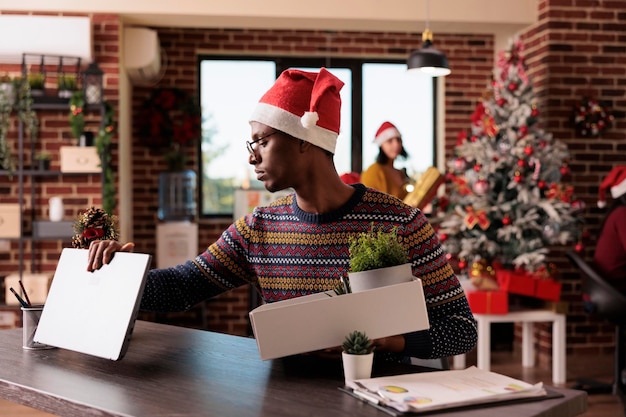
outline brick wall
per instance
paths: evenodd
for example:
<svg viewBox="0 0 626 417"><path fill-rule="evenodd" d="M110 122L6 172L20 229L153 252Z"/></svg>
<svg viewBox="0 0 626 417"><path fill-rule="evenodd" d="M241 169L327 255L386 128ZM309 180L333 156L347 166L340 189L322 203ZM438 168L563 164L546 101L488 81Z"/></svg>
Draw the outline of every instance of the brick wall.
<svg viewBox="0 0 626 417"><path fill-rule="evenodd" d="M527 48L527 58L545 129L567 143L572 153L570 165L577 194L586 202L590 236L594 235L602 213L595 208L597 184L615 163L623 163L626 145L623 113L626 107L623 46L625 42L624 15L626 0L605 2L552 0L538 2L540 18L538 23L524 32L522 38ZM169 60L166 74L157 87L176 86L195 94L197 90L196 55L200 53L240 55L262 54L300 56L404 58L421 42L419 33L343 32L290 31L199 29L159 29L158 33ZM492 35L456 35L436 33L435 46L447 54L453 72L446 79L446 156L450 159L458 131L467 129L474 105L489 83L493 66L494 40ZM134 143L133 148L134 233L138 251L155 253L155 225L157 221L157 175L165 170L165 163L160 153ZM579 278L562 255L564 248L554 248L553 258L563 273L564 299L570 303L568 318L568 350L609 351L612 345L611 327L589 318L581 312ZM593 86L592 94L601 100L612 100L616 116L615 126L600 139L577 139L568 123L572 104L588 90L587 83ZM244 335L247 329L248 288L243 288L209 301L193 314L204 314L208 329ZM107 100L115 104L117 99L119 44L119 18L109 15L94 15L94 29L97 60L106 72ZM47 112L40 115L47 126L44 134L57 147L70 133L63 113ZM66 216L71 219L77 210L89 204L100 204L99 191L82 196L71 182L63 192L72 202L67 208ZM201 222L199 252L216 239L229 222ZM53 269L60 247L68 244L52 242L37 245L37 251L48 254L40 258L41 269ZM11 254L0 254L0 275L16 270L17 247L13 242ZM136 87L134 91L134 113L139 110L151 88ZM14 183L10 181L8 187L3 182L0 188L3 202L15 195ZM549 351L549 330L539 329L541 352ZM57 191L45 186L37 190L41 204ZM593 238L588 238L586 256L592 253ZM198 155L191 155L187 163L193 169ZM115 166L117 159L117 136L113 148ZM96 177L86 180L96 184Z"/></svg>

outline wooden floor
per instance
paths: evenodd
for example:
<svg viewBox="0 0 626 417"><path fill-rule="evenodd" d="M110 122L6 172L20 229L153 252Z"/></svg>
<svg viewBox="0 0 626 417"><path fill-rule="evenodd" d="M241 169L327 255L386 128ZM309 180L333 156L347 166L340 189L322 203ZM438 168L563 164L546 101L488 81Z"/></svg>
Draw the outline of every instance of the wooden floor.
<svg viewBox="0 0 626 417"><path fill-rule="evenodd" d="M492 370L496 372L532 383L543 381L546 385L551 385L551 369L545 368L522 368L521 363L521 355L517 352L492 352ZM571 387L575 382L576 378L581 376L589 377L608 382L612 381L612 367L613 357L571 357L567 357L567 373L568 381L565 387ZM588 411L580 416L585 417L617 417L624 416L624 408L619 399L613 395L595 394L588 397ZM3 400L0 400L0 416L15 417L48 417L53 415ZM475 353L467 354L467 366L472 365L476 363Z"/></svg>

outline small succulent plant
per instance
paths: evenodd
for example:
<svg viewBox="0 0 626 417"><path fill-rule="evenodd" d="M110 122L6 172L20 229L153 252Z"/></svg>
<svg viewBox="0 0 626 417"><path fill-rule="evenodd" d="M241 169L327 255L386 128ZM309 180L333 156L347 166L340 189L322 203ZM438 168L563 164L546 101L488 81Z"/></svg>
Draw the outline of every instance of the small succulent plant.
<svg viewBox="0 0 626 417"><path fill-rule="evenodd" d="M408 262L406 249L402 243L398 240L397 231L395 227L389 232L381 230L375 230L373 222L371 230L361 234L351 241L349 250L350 252L350 272L357 272L401 265Z"/></svg>
<svg viewBox="0 0 626 417"><path fill-rule="evenodd" d="M371 353L374 349L372 342L364 332L355 330L350 333L346 336L342 346L344 352L350 354L361 355L365 355Z"/></svg>

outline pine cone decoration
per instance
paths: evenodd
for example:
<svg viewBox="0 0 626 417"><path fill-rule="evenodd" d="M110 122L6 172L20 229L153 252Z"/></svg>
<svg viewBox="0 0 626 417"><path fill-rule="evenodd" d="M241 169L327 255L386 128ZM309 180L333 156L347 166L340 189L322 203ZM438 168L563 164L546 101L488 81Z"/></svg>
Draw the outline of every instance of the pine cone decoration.
<svg viewBox="0 0 626 417"><path fill-rule="evenodd" d="M114 216L110 216L102 209L91 207L84 212L78 215L77 219L73 226L76 235L72 237L72 246L75 248L88 248L91 242L95 240L117 240L119 236L117 228L117 218Z"/></svg>

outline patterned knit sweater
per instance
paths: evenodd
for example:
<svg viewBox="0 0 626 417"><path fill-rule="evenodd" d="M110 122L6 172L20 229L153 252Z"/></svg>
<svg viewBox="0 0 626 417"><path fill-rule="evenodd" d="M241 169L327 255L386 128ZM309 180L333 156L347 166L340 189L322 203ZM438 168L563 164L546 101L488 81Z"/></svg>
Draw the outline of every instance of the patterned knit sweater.
<svg viewBox="0 0 626 417"><path fill-rule="evenodd" d="M449 264L433 230L421 212L384 193L356 184L355 192L349 201L337 211L318 215L305 212L299 208L294 194L283 198L266 207L259 207L230 226L214 244L196 258L176 267L150 271L140 309L154 311L178 311L187 309L201 301L234 288L250 283L258 288L265 302L273 302L333 289L349 269L349 241L356 235L371 229L373 221L377 229L390 230L396 226L399 238L406 247L414 275L422 280L431 328L427 330L405 334L406 348L402 355L423 358L435 358L456 355L470 351L477 342L476 324L463 291Z"/></svg>

